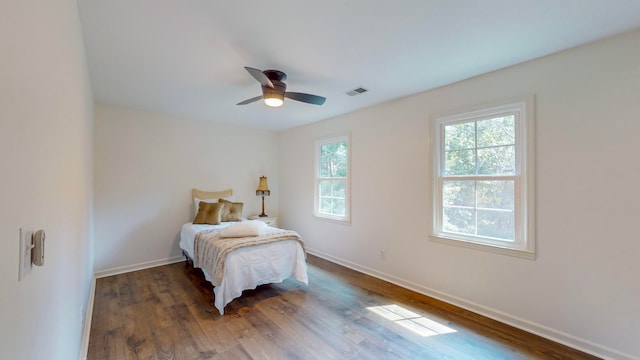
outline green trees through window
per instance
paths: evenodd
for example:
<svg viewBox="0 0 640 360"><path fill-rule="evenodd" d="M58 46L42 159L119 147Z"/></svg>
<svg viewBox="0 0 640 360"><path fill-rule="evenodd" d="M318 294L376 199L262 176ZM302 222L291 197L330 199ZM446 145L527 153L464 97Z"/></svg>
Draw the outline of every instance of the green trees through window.
<svg viewBox="0 0 640 360"><path fill-rule="evenodd" d="M530 113L533 106L533 97L520 102L435 118L435 130L438 135L434 144L436 157L434 217L433 238L440 241L473 244L464 246L500 248L500 252L505 252L519 256L534 257L533 230L534 209L533 182L533 117Z"/></svg>
<svg viewBox="0 0 640 360"><path fill-rule="evenodd" d="M443 230L458 233L503 239L513 241L515 235L514 224L514 179L482 180L477 176L515 175L515 123L513 115L499 117L448 125L444 125L444 176L457 176L457 180L443 180Z"/></svg>
<svg viewBox="0 0 640 360"><path fill-rule="evenodd" d="M316 164L317 168L316 181L316 205L315 214L318 216L341 220L348 220L348 203L349 149L348 137L340 137L321 141L316 144Z"/></svg>

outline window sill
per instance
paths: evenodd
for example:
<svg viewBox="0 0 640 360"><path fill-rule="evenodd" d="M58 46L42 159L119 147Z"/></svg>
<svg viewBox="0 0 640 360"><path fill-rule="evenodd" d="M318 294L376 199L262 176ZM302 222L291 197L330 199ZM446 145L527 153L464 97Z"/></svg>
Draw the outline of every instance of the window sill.
<svg viewBox="0 0 640 360"><path fill-rule="evenodd" d="M349 218L345 218L333 217L324 215L314 214L313 217L318 220L330 222L338 224L347 225L351 225L351 222Z"/></svg>
<svg viewBox="0 0 640 360"><path fill-rule="evenodd" d="M430 241L466 248L489 252L499 254L512 256L532 260L536 260L536 255L534 251L525 250L521 250L497 246L493 245L476 243L467 241L449 238L432 234L429 237Z"/></svg>

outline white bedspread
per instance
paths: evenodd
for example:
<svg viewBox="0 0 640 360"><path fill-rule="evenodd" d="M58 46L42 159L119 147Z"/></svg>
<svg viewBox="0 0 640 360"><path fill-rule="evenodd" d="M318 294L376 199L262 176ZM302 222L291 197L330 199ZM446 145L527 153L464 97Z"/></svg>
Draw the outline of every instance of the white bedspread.
<svg viewBox="0 0 640 360"><path fill-rule="evenodd" d="M259 285L271 283L279 283L292 276L304 284L308 284L307 268L304 251L297 240L286 240L278 242L238 249L227 255L225 273L220 286L213 287L215 297L214 304L221 314L224 314L224 307L230 302L241 295L243 290L254 289ZM182 226L180 241L180 246L190 258L194 259L194 242L196 234L201 231L210 229L223 228L234 223L229 222L218 225L204 225L188 223ZM203 269L206 280L211 281L211 276Z"/></svg>

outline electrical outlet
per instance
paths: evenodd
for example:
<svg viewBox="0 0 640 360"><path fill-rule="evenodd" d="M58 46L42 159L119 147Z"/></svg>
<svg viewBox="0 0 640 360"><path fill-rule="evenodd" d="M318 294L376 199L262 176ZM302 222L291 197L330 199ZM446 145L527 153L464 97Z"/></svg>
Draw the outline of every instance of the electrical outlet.
<svg viewBox="0 0 640 360"><path fill-rule="evenodd" d="M32 252L31 250L33 229L26 227L20 228L20 232L19 269L19 276L18 280L20 281L30 274L32 266Z"/></svg>
<svg viewBox="0 0 640 360"><path fill-rule="evenodd" d="M81 327L85 326L84 325L84 320L85 316L84 311L84 306L81 306L80 309L80 319Z"/></svg>
<svg viewBox="0 0 640 360"><path fill-rule="evenodd" d="M381 260L385 260L385 251L383 250L380 251L379 259Z"/></svg>

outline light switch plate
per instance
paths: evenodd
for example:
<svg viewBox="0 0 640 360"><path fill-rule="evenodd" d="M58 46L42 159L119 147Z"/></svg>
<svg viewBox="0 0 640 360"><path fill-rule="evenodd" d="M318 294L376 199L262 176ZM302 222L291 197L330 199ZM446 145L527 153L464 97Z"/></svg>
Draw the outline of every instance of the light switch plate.
<svg viewBox="0 0 640 360"><path fill-rule="evenodd" d="M31 253L32 238L33 230L27 227L20 228L20 241L19 276L18 280L20 281L30 274L32 265L31 258L32 251Z"/></svg>

